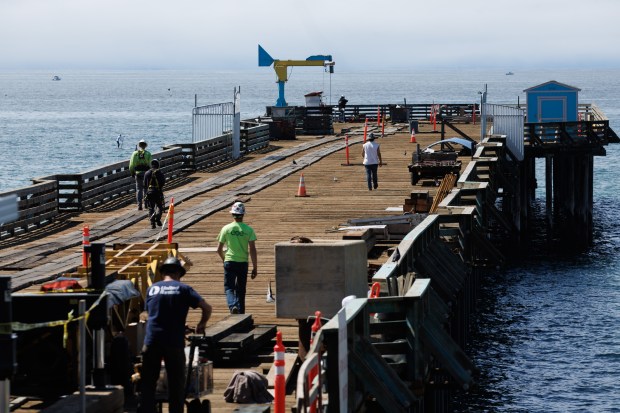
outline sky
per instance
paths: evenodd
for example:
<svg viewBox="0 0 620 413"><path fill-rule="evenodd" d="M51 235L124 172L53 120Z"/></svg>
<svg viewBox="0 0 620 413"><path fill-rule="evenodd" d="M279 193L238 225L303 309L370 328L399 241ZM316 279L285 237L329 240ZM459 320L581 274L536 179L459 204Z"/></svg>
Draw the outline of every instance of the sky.
<svg viewBox="0 0 620 413"><path fill-rule="evenodd" d="M47 69L146 69L257 70L257 44L261 45L276 59L304 59L312 54L332 55L339 70L400 70L435 67L498 67L512 69L550 67L620 67L620 48L617 43L620 38L620 0L445 0L439 1L407 0L306 1L238 0L0 0L0 70Z"/></svg>

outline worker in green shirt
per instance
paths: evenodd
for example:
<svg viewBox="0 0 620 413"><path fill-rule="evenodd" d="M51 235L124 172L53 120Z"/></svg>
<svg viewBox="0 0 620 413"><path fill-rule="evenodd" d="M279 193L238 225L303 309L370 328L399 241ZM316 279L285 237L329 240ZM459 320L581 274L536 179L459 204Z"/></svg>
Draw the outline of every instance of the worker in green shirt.
<svg viewBox="0 0 620 413"><path fill-rule="evenodd" d="M251 276L253 280L257 275L257 254L255 245L256 237L254 230L248 225L242 222L245 212L245 205L241 202L235 202L230 211L234 219L232 223L225 225L221 230L217 239L219 243L217 251L224 264L224 287L228 306L231 314L245 314L245 301L248 267L248 256L251 260L253 265ZM224 252L224 246L228 247Z"/></svg>
<svg viewBox="0 0 620 413"><path fill-rule="evenodd" d="M138 149L134 151L130 159L129 166L129 170L136 183L136 195L138 206L138 210L143 210L144 186L144 175L150 168L152 157L151 153L146 150L147 144L145 140L141 139L138 144Z"/></svg>

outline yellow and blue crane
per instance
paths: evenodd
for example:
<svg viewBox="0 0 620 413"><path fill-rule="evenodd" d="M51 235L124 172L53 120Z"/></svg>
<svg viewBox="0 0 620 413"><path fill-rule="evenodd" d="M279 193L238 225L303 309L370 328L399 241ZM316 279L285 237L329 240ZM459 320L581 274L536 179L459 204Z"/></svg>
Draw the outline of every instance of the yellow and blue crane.
<svg viewBox="0 0 620 413"><path fill-rule="evenodd" d="M314 55L309 57L304 60L284 60L274 59L258 44L258 65L261 67L266 67L271 66L272 62L278 79L278 97L275 107L285 107L287 104L284 95L285 84L288 80L288 68L295 66L322 66L330 68L330 73L333 73L333 69L334 63L331 55Z"/></svg>

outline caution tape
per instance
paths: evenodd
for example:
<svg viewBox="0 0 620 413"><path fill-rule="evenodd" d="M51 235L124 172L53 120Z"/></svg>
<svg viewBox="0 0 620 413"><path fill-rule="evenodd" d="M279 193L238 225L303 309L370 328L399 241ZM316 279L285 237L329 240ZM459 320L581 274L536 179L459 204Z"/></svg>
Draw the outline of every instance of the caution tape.
<svg viewBox="0 0 620 413"><path fill-rule="evenodd" d="M5 323L0 323L0 334L9 334L12 332L28 331L40 328L63 326L63 347L66 347L66 343L68 339L68 327L69 323L83 320L87 321L93 309L98 306L103 298L108 295L107 291L104 291L82 316L75 317L72 309L68 314L66 320L60 320L37 323L23 323L19 322Z"/></svg>

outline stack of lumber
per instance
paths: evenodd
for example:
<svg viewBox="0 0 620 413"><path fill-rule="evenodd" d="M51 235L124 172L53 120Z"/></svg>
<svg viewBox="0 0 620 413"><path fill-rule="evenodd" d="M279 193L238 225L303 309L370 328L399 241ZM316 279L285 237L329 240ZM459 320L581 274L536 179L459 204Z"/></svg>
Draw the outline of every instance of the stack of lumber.
<svg viewBox="0 0 620 413"><path fill-rule="evenodd" d="M227 316L223 319L207 327L204 335L197 336L193 336L194 340L198 340L199 358L213 361L215 366L223 364L229 365L237 361L241 361L247 356L255 354L258 350L272 342L276 335L276 325L254 325L251 314L232 314Z"/></svg>
<svg viewBox="0 0 620 413"><path fill-rule="evenodd" d="M374 230L370 228L361 228L363 229L348 231L344 233L342 238L345 240L361 240L365 242L367 251L368 252L373 248L377 241L377 237Z"/></svg>
<svg viewBox="0 0 620 413"><path fill-rule="evenodd" d="M422 213L428 213L430 210L432 205L433 197L429 195L429 190L413 190L410 194L410 198L404 199L403 212Z"/></svg>
<svg viewBox="0 0 620 413"><path fill-rule="evenodd" d="M450 193L452 189L455 185L457 180L457 174L447 174L442 180L439 187L436 195L431 207L430 212L435 213L439 205L444 198Z"/></svg>

